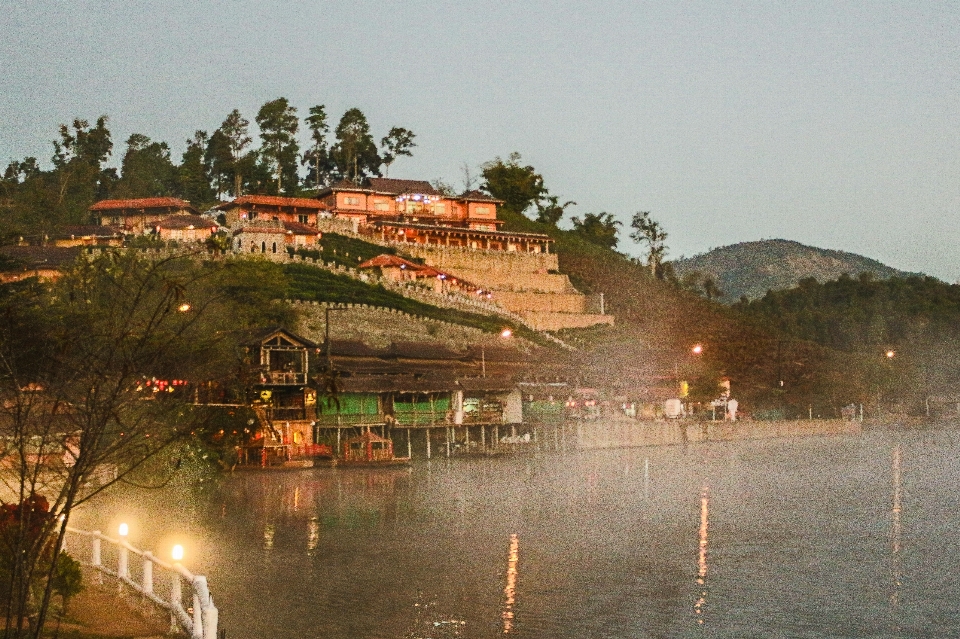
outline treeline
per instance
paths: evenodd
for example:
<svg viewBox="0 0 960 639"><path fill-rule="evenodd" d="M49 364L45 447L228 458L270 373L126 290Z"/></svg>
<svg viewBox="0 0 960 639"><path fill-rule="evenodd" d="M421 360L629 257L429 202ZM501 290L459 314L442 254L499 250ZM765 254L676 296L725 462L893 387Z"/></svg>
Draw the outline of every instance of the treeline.
<svg viewBox="0 0 960 639"><path fill-rule="evenodd" d="M355 107L345 111L333 131L324 105L312 106L301 122L297 109L284 97L264 103L254 118L259 134L259 145L255 146L250 121L235 108L213 132L197 129L177 163L172 156L169 144L135 132L126 141L119 170L105 165L114 153L114 143L106 115L92 123L78 118L70 125L61 125L53 143L52 168L46 170L34 156L9 163L0 179L0 225L7 234L45 234L62 225L88 223L87 208L96 201L107 198L180 197L201 208L224 197L243 194L298 195L340 180L384 175L399 156L411 156L416 134L402 127L393 127L377 143L364 113Z"/></svg>
<svg viewBox="0 0 960 639"><path fill-rule="evenodd" d="M838 363L846 368L844 375L848 378L859 377L869 394L905 401L908 409L918 410L926 397L955 394L960 388L960 287L948 284L931 277L913 277L878 280L866 272L857 278L842 276L837 280L820 283L811 277L801 281L796 288L768 292L762 299L738 302L733 310L752 324L785 337L785 343L797 341L812 342L843 354Z"/></svg>
<svg viewBox="0 0 960 639"><path fill-rule="evenodd" d="M879 281L867 272L855 279L846 275L836 280L820 283L812 278L801 280L795 288L769 292L762 298L752 301L741 301L733 306L736 310L775 331L846 352L896 349L938 340L960 338L960 286L947 284L931 277L892 278Z"/></svg>

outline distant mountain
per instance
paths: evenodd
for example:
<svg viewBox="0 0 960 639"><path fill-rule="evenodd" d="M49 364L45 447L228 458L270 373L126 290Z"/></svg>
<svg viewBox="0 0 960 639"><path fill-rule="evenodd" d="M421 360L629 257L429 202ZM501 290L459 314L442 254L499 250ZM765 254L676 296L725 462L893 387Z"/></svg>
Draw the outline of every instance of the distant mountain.
<svg viewBox="0 0 960 639"><path fill-rule="evenodd" d="M845 273L853 277L866 272L881 280L891 277L917 275L895 269L870 258L842 251L822 249L783 239L774 239L740 243L714 249L706 253L672 262L677 277L701 288L704 278L711 278L723 294L717 299L729 303L736 302L742 295L752 300L761 297L769 290L779 290L794 287L801 279L812 277L821 282L833 280Z"/></svg>

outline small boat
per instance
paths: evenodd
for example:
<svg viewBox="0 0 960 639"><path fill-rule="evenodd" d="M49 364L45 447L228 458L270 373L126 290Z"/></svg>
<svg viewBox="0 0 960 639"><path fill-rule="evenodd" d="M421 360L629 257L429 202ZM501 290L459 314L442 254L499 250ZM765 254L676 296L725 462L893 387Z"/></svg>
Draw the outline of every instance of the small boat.
<svg viewBox="0 0 960 639"><path fill-rule="evenodd" d="M359 436L348 439L343 443L342 456L337 462L337 467L385 467L410 465L411 461L410 457L398 457L394 456L392 440L378 436L374 433L368 431Z"/></svg>

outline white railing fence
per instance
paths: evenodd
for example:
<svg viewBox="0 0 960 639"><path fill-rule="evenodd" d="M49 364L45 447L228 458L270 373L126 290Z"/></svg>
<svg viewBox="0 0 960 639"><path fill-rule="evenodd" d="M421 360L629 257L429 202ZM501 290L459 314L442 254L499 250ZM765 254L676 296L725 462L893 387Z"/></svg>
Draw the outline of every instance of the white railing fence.
<svg viewBox="0 0 960 639"><path fill-rule="evenodd" d="M67 532L82 538L89 543L89 553L85 558L80 550L78 560L100 572L116 579L121 586L127 586L170 613L172 630L182 630L192 639L218 639L218 612L208 588L206 577L193 574L179 563L168 563L157 558L151 552L138 549L129 544L126 540L110 538L99 531L86 531L68 527ZM184 592L183 586L184 580L192 592L192 604L186 609L183 604ZM79 540L67 537L64 542L65 551L70 540L70 550L76 557ZM142 561L130 561L130 554L140 557ZM156 569L160 570L165 576L156 575Z"/></svg>

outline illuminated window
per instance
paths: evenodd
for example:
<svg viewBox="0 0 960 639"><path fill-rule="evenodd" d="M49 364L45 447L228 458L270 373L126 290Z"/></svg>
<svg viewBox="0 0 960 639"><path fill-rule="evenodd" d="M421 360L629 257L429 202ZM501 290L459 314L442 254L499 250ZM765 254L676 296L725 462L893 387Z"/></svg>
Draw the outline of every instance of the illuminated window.
<svg viewBox="0 0 960 639"><path fill-rule="evenodd" d="M385 202L375 202L374 209L378 211L389 211L390 207L389 203Z"/></svg>
<svg viewBox="0 0 960 639"><path fill-rule="evenodd" d="M360 198L355 196L345 196L344 201L345 205L350 206L358 206L360 203Z"/></svg>
<svg viewBox="0 0 960 639"><path fill-rule="evenodd" d="M474 209L475 214L480 215L487 215L489 212L489 208L485 206L479 206Z"/></svg>
<svg viewBox="0 0 960 639"><path fill-rule="evenodd" d="M436 203L433 207L434 214L438 215L442 215L446 213L446 208L444 203Z"/></svg>

